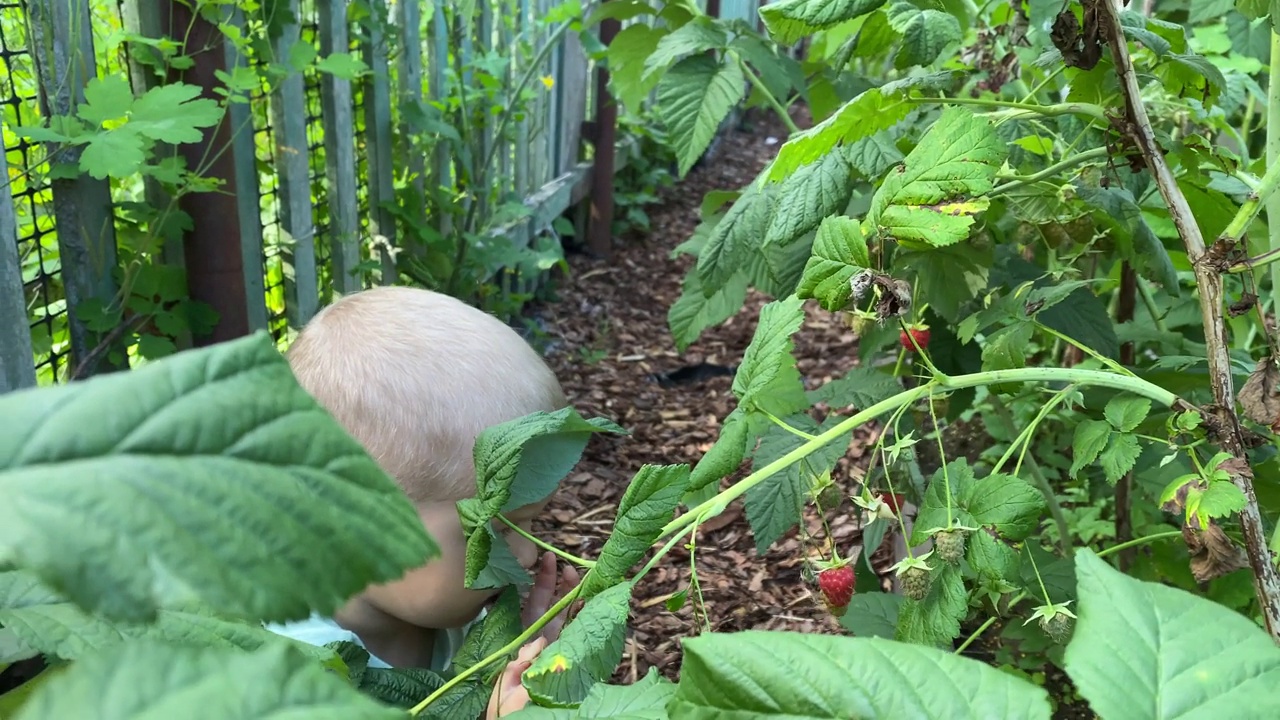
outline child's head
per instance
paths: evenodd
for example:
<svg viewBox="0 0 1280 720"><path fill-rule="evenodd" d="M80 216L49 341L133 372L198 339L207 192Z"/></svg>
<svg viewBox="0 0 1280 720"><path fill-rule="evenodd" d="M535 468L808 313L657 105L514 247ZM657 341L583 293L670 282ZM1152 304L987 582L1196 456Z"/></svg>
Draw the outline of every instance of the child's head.
<svg viewBox="0 0 1280 720"><path fill-rule="evenodd" d="M459 627L472 620L493 593L464 588L465 540L454 503L477 492L472 452L475 439L484 429L537 411L554 411L567 404L560 385L542 359L517 333L497 319L450 296L413 288L385 287L353 294L323 309L301 332L286 354L296 378L403 488L418 510L426 529L440 546L442 555L393 583L368 588L359 599L376 610L419 627L441 629ZM536 547L504 526L500 526L517 558L528 568L536 561ZM507 517L526 530L545 502L508 512Z"/></svg>

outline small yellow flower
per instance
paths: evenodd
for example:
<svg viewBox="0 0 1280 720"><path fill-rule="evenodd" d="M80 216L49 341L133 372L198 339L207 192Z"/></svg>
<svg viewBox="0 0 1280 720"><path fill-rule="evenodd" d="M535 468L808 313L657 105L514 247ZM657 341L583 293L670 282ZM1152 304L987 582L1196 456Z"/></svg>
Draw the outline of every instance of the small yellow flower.
<svg viewBox="0 0 1280 720"><path fill-rule="evenodd" d="M551 89L554 87L555 81L552 76L542 76L541 81L547 89Z"/></svg>

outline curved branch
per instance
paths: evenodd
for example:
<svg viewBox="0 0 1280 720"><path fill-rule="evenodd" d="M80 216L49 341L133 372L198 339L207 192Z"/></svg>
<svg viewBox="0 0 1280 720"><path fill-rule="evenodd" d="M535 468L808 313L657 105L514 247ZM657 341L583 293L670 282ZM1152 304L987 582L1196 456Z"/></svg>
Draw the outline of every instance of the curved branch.
<svg viewBox="0 0 1280 720"><path fill-rule="evenodd" d="M1085 4L1094 3L1106 35L1126 106L1125 132L1136 142L1155 180L1194 267L1199 292L1213 395L1222 429L1220 440L1223 449L1238 458L1245 458L1245 446L1237 413L1228 348L1227 330L1223 315L1223 274L1215 259L1221 253L1207 251L1202 233L1157 141L1143 102L1119 16L1118 0L1083 0ZM1267 629L1275 640L1280 641L1280 575L1273 564L1254 489L1250 478L1234 472L1232 479L1245 495L1248 502L1240 514L1241 527L1254 576L1255 589Z"/></svg>

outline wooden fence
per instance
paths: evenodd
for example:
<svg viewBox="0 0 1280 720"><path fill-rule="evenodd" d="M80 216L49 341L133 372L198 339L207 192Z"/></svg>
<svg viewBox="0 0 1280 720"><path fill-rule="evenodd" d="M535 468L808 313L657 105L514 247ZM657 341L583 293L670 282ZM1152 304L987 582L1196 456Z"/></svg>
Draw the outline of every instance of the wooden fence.
<svg viewBox="0 0 1280 720"><path fill-rule="evenodd" d="M593 214L608 232L614 139L611 107L596 97L606 76L589 60L577 36L554 21L557 0L477 0L477 15L464 20L442 10L452 3L332 0L274 0L292 16L267 36L262 21L233 4L217 25L175 0L0 0L0 112L9 192L0 192L0 392L122 368L149 354L141 343L121 354L119 338L161 320L185 312L172 337L174 348L212 343L266 328L284 344L335 293L404 281L406 272L431 265L430 238L456 231L466 216L478 216L476 243L558 251L557 219L578 206L578 234ZM167 198L152 177L97 179L85 173L49 172L48 147L14 132L75 111L93 77L128 77L135 97L164 82L142 55L164 49L137 39L180 36L193 51L181 78L214 94L228 76L309 48L312 56L362 60L368 71L351 77L311 66L251 95L246 102L229 104L226 119L177 153L222 182L221 190ZM531 78L522 111L508 123L483 121L463 138L466 153L494 160L487 193L471 194L464 214L413 205L412 200L460 188L457 148L441 141L422 153L423 125L450 102L449 87L497 81L510 86ZM191 219L179 232L149 230L153 245L140 246L132 210L169 204ZM702 0L702 8L725 17L753 18L759 0ZM500 287L527 290L538 269L508 262L498 269L516 280ZM218 314L204 335L188 332L199 306ZM180 299L151 286L165 281L164 268L179 269ZM224 42L227 34L260 35L258 44ZM79 152L62 149L60 160L74 163ZM498 118L497 106L472 117ZM143 310L129 312L131 297Z"/></svg>

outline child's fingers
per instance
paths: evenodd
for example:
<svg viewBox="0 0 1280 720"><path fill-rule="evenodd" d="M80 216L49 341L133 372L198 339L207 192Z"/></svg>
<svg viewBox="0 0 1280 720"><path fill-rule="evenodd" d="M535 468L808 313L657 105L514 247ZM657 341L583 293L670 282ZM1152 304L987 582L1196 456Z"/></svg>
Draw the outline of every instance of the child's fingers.
<svg viewBox="0 0 1280 720"><path fill-rule="evenodd" d="M523 610L522 617L525 626L527 627L540 617L551 607L556 588L557 574L556 558L552 553L546 552L540 560L533 585L530 591Z"/></svg>
<svg viewBox="0 0 1280 720"><path fill-rule="evenodd" d="M499 679L490 700L486 714L486 720L493 720L524 708L529 703L529 697L521 682L521 676L547 644L546 639L538 638L521 648L516 658L507 665Z"/></svg>

